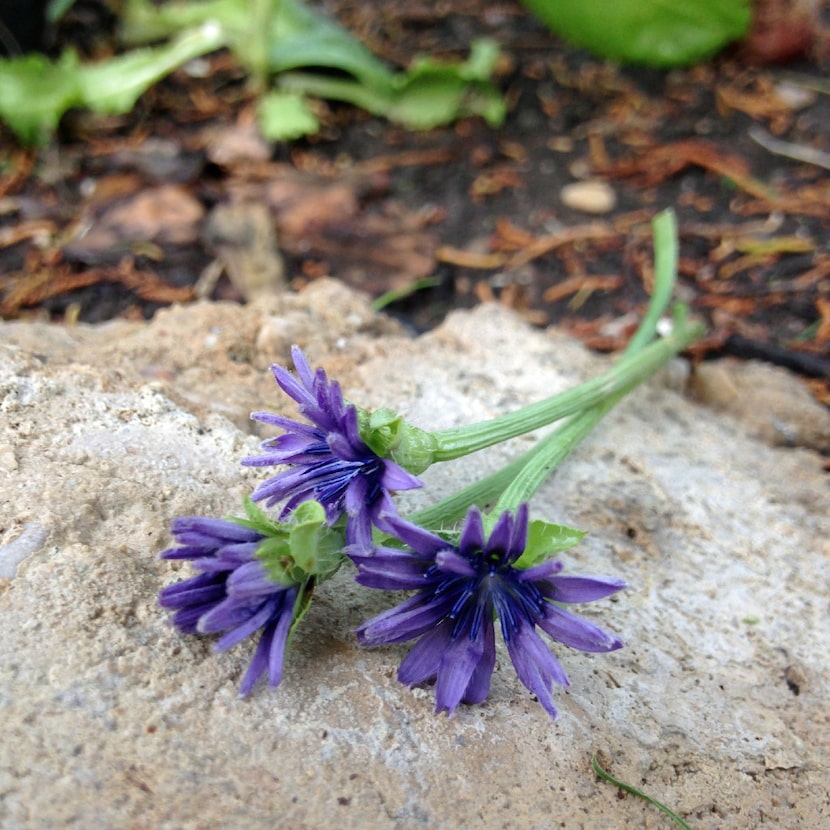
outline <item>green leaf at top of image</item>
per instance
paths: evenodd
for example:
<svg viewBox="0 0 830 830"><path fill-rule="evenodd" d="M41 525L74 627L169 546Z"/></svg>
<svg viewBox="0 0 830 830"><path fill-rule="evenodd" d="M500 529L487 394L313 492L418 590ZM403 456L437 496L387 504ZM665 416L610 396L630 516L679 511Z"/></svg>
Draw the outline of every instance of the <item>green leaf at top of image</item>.
<svg viewBox="0 0 830 830"><path fill-rule="evenodd" d="M506 113L504 100L489 78L499 54L498 48L493 41L483 39L473 42L469 58L462 62L439 61L429 57L417 58L408 70L394 75L392 85L386 88L363 84L354 80L301 72L289 72L278 78L281 89L349 103L414 130L427 130L467 116L480 116L493 126L501 125Z"/></svg>
<svg viewBox="0 0 830 830"><path fill-rule="evenodd" d="M288 141L318 132L320 124L304 97L296 93L284 92L275 90L263 94L257 103L257 118L263 137L269 141Z"/></svg>
<svg viewBox="0 0 830 830"><path fill-rule="evenodd" d="M116 114L130 111L138 98L152 85L186 62L219 48L222 43L222 32L218 26L207 23L199 27L187 30L171 41L158 47L135 49L106 61L84 65L80 74L84 105L96 112Z"/></svg>
<svg viewBox="0 0 830 830"><path fill-rule="evenodd" d="M253 26L250 0L190 0L154 5L147 0L129 0L122 24L122 36L127 43L142 43L171 35L193 25L214 22L224 31L226 43L241 63L251 69L252 55L267 54L267 74L276 75L281 92L344 101L413 129L428 129L468 115L480 115L493 125L500 124L505 114L504 100L489 79L500 53L495 42L484 39L473 43L467 61L440 61L427 56L417 58L406 72L395 72L343 27L301 0L257 0L258 19L266 20L265 25ZM277 119L266 119L272 128L280 130ZM293 106L296 116L301 113L295 97ZM335 70L341 74L315 72L319 69ZM289 99L278 100L277 109Z"/></svg>
<svg viewBox="0 0 830 830"><path fill-rule="evenodd" d="M333 20L300 0L211 0L178 0L156 5L148 0L128 0L120 29L121 38L126 44L135 45L170 37L187 28L212 22L223 29L226 44L243 66L249 69L274 74L300 68L321 68L336 69L348 74L369 86L387 88L392 84L394 73L346 29ZM263 67L251 65L261 61L264 54L266 60Z"/></svg>
<svg viewBox="0 0 830 830"><path fill-rule="evenodd" d="M625 63L638 64L660 68L689 65L708 58L728 43L743 36L748 29L751 17L751 0L634 0L520 0L523 4L541 19L552 31L574 44L585 48L599 56Z"/></svg>
<svg viewBox="0 0 830 830"><path fill-rule="evenodd" d="M66 110L81 103L83 95L79 72L79 60L74 52L66 51L56 63L41 54L33 53L20 57L0 60L0 116L26 145L41 145L46 142L57 127L61 117Z"/></svg>
<svg viewBox="0 0 830 830"><path fill-rule="evenodd" d="M53 24L57 23L63 16L74 4L76 0L50 0L47 5L46 10L46 17L49 22Z"/></svg>
<svg viewBox="0 0 830 830"><path fill-rule="evenodd" d="M56 62L34 53L19 58L0 60L0 118L7 123L23 143L29 145L44 145L55 131L63 114L72 107L85 107L97 112L113 114L128 112L134 105L137 98L153 84L190 59L214 50L220 44L218 27L203 26L189 31L167 44L158 47L141 49L101 62L82 64L74 52L67 49Z"/></svg>

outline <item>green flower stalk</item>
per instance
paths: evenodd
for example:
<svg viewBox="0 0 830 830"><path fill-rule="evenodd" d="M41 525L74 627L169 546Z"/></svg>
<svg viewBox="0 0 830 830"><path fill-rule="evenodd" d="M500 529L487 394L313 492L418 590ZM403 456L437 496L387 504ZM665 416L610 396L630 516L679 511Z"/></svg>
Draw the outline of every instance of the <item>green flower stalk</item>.
<svg viewBox="0 0 830 830"><path fill-rule="evenodd" d="M368 412L345 402L338 384L329 380L322 369L313 370L297 346L292 350L297 376L278 364L271 367L278 385L297 402L308 423L265 412L254 413L252 418L283 429L284 433L263 443L264 454L243 459L248 466L289 466L261 483L252 496L255 501L263 500L267 506L283 503L283 518L307 498L323 503L331 526L345 516L347 544L371 545L372 526L385 532L383 516L393 514L392 493L421 486L416 476L435 462L452 460L547 425L558 420L597 408L638 386L698 337L702 330L678 314L672 334L653 343L657 323L669 301L676 274L676 232L673 214L666 212L655 220L656 286L647 314L622 359L608 372L567 391L487 422L431 433L407 423L399 414L387 409Z"/></svg>
<svg viewBox="0 0 830 830"><path fill-rule="evenodd" d="M654 342L657 324L668 307L676 279L677 259L676 222L673 212L667 211L657 216L653 224L655 251L655 287L646 315L619 362L608 371L571 389L517 410L484 422L440 431L428 432L406 423L403 418L390 410L379 410L373 413L358 412L361 434L367 445L380 457L389 458L413 474L418 474L434 463L452 460L532 431L564 418L584 411L620 394L626 393L654 374L702 335L702 328L697 324L689 324L683 313L677 313L671 335Z"/></svg>

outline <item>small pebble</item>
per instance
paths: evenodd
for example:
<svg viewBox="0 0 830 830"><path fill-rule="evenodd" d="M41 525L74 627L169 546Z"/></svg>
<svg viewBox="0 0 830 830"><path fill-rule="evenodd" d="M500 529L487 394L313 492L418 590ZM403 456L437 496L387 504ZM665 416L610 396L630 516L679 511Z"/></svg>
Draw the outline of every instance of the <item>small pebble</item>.
<svg viewBox="0 0 830 830"><path fill-rule="evenodd" d="M14 449L11 444L0 445L0 469L1 469L10 473L18 470L18 463Z"/></svg>
<svg viewBox="0 0 830 830"><path fill-rule="evenodd" d="M792 110L800 110L812 105L815 101L817 96L815 92L809 89L793 84L785 82L780 82L774 86L775 95L788 107Z"/></svg>
<svg viewBox="0 0 830 830"><path fill-rule="evenodd" d="M561 201L568 208L585 213L598 215L607 213L613 210L616 205L616 193L607 183L600 181L585 181L571 183L563 187L560 194Z"/></svg>

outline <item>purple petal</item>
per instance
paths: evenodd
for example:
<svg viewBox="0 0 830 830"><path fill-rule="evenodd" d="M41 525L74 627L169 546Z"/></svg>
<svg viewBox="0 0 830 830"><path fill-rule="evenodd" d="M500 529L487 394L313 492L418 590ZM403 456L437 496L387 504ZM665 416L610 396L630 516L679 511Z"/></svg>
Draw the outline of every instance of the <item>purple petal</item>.
<svg viewBox="0 0 830 830"><path fill-rule="evenodd" d="M540 703L553 719L557 718L557 712L550 691L553 680L563 686L570 685L567 676L556 658L541 640L532 626L523 624L508 644L508 650L518 677L525 686L536 695Z"/></svg>
<svg viewBox="0 0 830 830"><path fill-rule="evenodd" d="M475 577L477 573L476 569L472 565L469 559L461 555L451 548L439 551L436 555L435 563L441 570L466 577Z"/></svg>
<svg viewBox="0 0 830 830"><path fill-rule="evenodd" d="M162 589L159 595L159 601L162 607L173 609L181 608L193 605L203 605L221 600L225 595L224 579L218 581L214 575L200 575Z"/></svg>
<svg viewBox="0 0 830 830"><path fill-rule="evenodd" d="M485 540L483 524L481 512L476 507L472 507L468 512L461 533L459 547L461 551L475 550L474 551L485 549Z"/></svg>
<svg viewBox="0 0 830 830"><path fill-rule="evenodd" d="M471 639L465 629L448 643L441 657L437 678L435 693L435 713L446 710L450 714L455 710L471 683L472 678L484 655L485 649L485 636L483 629L478 637ZM486 629L487 625L481 628Z"/></svg>
<svg viewBox="0 0 830 830"><path fill-rule="evenodd" d="M475 704L483 702L489 693L490 683L496 657L494 625L490 624L482 625L483 631L482 635L484 644L482 656L472 674L462 699L464 703Z"/></svg>
<svg viewBox="0 0 830 830"><path fill-rule="evenodd" d="M385 590L401 590L422 589L428 584L425 575L426 570L430 567L430 562L406 550L380 547L375 549L372 555L348 554L358 569L356 581L363 586Z"/></svg>
<svg viewBox="0 0 830 830"><path fill-rule="evenodd" d="M198 625L200 617L213 606L210 604L202 606L192 606L184 607L179 610L173 615L172 620L173 625L182 633L187 634L199 634Z"/></svg>
<svg viewBox="0 0 830 830"><path fill-rule="evenodd" d="M269 682L272 687L276 687L281 682L283 671L284 658L288 637L293 619L294 602L297 593L295 589L292 596L287 596L284 600L284 609L277 622L271 641L268 664Z"/></svg>
<svg viewBox="0 0 830 830"><path fill-rule="evenodd" d="M227 580L227 593L236 600L254 599L286 591L290 586L277 583L269 577L268 572L260 561L256 560L244 564L237 567Z"/></svg>
<svg viewBox="0 0 830 830"><path fill-rule="evenodd" d="M398 671L397 678L401 683L411 686L426 682L438 674L442 656L450 642L452 629L452 621L445 620L427 633L416 643L402 662Z"/></svg>
<svg viewBox="0 0 830 830"><path fill-rule="evenodd" d="M356 475L349 483L346 489L344 506L347 513L350 517L356 516L365 511L371 487L371 483L368 477L363 475Z"/></svg>
<svg viewBox="0 0 830 830"><path fill-rule="evenodd" d="M616 636L607 632L584 619L547 601L544 605L543 615L537 619L537 623L549 636L567 646L586 652L605 652L615 650L622 647L622 641Z"/></svg>
<svg viewBox="0 0 830 830"><path fill-rule="evenodd" d="M453 601L453 596L443 597L439 600L427 601L421 593L410 598L399 605L380 614L366 622L356 629L357 636L362 645L375 645L383 643L403 642L417 637L433 628L447 617Z"/></svg>
<svg viewBox="0 0 830 830"><path fill-rule="evenodd" d="M386 459L384 463L384 469L381 478L381 483L383 487L390 491L401 491L419 488L423 486L422 481L418 478L408 472L397 464Z"/></svg>
<svg viewBox="0 0 830 830"><path fill-rule="evenodd" d="M301 405L311 400L309 390L311 386L310 382L304 383L299 379L293 375L285 368L277 364L275 364L270 367L275 380L282 390L298 403ZM307 363L305 367L307 371Z"/></svg>
<svg viewBox="0 0 830 830"><path fill-rule="evenodd" d="M171 524L171 531L174 536L181 539L184 543L197 545L207 541L215 544L217 540L240 541L248 541L260 534L231 520L191 516L175 518Z"/></svg>
<svg viewBox="0 0 830 830"><path fill-rule="evenodd" d="M288 634L293 620L293 611L298 590L295 586L285 596L277 618L271 621L264 629L251 662L240 686L240 697L247 696L267 667L269 677L269 684L273 687L278 686L282 678L285 652Z"/></svg>
<svg viewBox="0 0 830 830"><path fill-rule="evenodd" d="M276 601L268 600L253 614L223 635L216 643L214 647L215 651L223 651L228 649L250 636L260 629L264 627L275 612ZM216 633L227 628L227 622L233 618L233 610L224 611L221 606L206 614L200 621L199 629L201 633Z"/></svg>
<svg viewBox="0 0 830 830"><path fill-rule="evenodd" d="M293 344L291 348L291 354L292 360L298 375L307 388L311 388L313 385L314 375L306 357L298 345Z"/></svg>
<svg viewBox="0 0 830 830"><path fill-rule="evenodd" d="M625 581L621 579L612 577L601 577L574 575L559 575L546 580L553 590L545 592L547 597L557 602L576 603L588 602L598 600L626 587Z"/></svg>
<svg viewBox="0 0 830 830"><path fill-rule="evenodd" d="M415 552L426 558L434 558L439 551L449 547L448 542L436 534L410 522L397 515L384 516L385 523L391 533L407 545Z"/></svg>
<svg viewBox="0 0 830 830"><path fill-rule="evenodd" d="M499 517L494 527L486 544L486 551L494 553L498 553L502 556L502 561L510 561L511 543L513 535L513 515L508 511L504 511Z"/></svg>
<svg viewBox="0 0 830 830"><path fill-rule="evenodd" d="M516 511L509 546L510 562L515 561L524 551L527 545L529 509L527 503L521 503Z"/></svg>
<svg viewBox="0 0 830 830"><path fill-rule="evenodd" d="M319 438L319 429L312 425L302 422L274 413L267 411L258 411L251 413L251 419L281 428L290 433L296 433L307 436ZM277 436L274 438L270 438L263 442L262 446L272 446L272 442L282 436Z"/></svg>
<svg viewBox="0 0 830 830"><path fill-rule="evenodd" d="M553 560L548 560L527 569L516 569L517 579L521 582L536 582L547 579L561 572L563 565L561 561Z"/></svg>
<svg viewBox="0 0 830 830"><path fill-rule="evenodd" d="M244 697L248 695L255 685L259 678L266 669L268 665L268 657L270 648L273 624L273 622L268 628L264 629L260 637L252 659L240 685L239 697Z"/></svg>

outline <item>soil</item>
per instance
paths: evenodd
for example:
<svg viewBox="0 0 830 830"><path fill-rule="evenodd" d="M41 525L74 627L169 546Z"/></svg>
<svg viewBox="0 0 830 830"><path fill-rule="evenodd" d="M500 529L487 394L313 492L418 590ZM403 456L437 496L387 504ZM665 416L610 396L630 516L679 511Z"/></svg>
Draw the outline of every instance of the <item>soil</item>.
<svg viewBox="0 0 830 830"><path fill-rule="evenodd" d="M495 299L517 310L536 326L559 325L596 350L622 349L644 308L652 274L650 220L666 207L674 207L680 226L680 297L708 324L708 335L692 352L696 360L729 353L769 360L804 374L819 400L830 403L830 228L828 30L819 20L805 34L794 26L756 31L751 39L701 66L668 72L614 66L558 41L516 3L460 0L360 3L330 0L324 6L386 61L403 67L418 53L460 58L475 37L493 37L504 51L496 78L510 109L500 129L473 118L426 132L411 132L345 105L318 103L322 132L305 140L268 146L254 126L255 94L232 56L223 52L176 72L147 93L129 116L107 118L74 112L64 117L57 140L39 152L21 149L8 132L0 133L0 313L4 317L96 322L116 317L149 318L160 306L204 296L245 301L261 291L297 290L318 277L331 274L371 294L416 331L431 328L453 309ZM78 2L52 49L70 40L88 55L112 48L114 20L101 3ZM570 207L564 187L588 182L599 191L600 203Z"/></svg>

